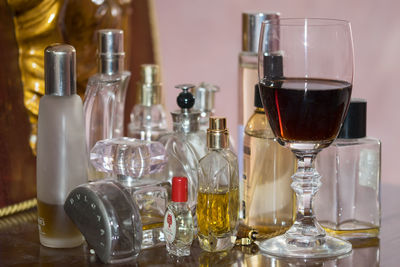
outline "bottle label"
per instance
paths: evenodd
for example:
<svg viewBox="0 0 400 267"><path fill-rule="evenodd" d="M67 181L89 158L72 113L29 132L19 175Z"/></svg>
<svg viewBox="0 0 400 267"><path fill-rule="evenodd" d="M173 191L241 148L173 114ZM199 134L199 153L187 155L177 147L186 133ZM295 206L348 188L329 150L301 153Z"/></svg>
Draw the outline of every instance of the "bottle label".
<svg viewBox="0 0 400 267"><path fill-rule="evenodd" d="M175 239L176 231L176 220L174 214L169 210L167 210L167 211L164 218L164 222L163 231L166 239L168 243L172 243Z"/></svg>
<svg viewBox="0 0 400 267"><path fill-rule="evenodd" d="M380 159L379 152L374 150L368 149L364 149L360 151L359 170L359 184L362 186L368 187L376 190L379 183Z"/></svg>

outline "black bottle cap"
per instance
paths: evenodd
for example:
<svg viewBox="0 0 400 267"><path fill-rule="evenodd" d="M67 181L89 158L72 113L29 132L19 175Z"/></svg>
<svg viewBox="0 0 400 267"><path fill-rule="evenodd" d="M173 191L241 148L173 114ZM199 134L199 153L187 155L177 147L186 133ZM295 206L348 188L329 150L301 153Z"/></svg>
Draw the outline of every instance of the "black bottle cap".
<svg viewBox="0 0 400 267"><path fill-rule="evenodd" d="M283 69L282 56L280 55L265 55L264 58L264 79L279 79L283 78Z"/></svg>
<svg viewBox="0 0 400 267"><path fill-rule="evenodd" d="M180 108L183 109L191 109L193 106L195 102L195 100L193 94L188 90L195 88L195 86L191 84L179 84L181 85L177 85L174 87L183 91L178 95L177 99L177 103Z"/></svg>
<svg viewBox="0 0 400 267"><path fill-rule="evenodd" d="M258 108L263 108L262 101L260 95L259 88L259 84L257 84L255 85L254 100L254 106Z"/></svg>
<svg viewBox="0 0 400 267"><path fill-rule="evenodd" d="M366 122L367 104L366 100L362 99L351 99L349 107L348 112L344 121L342 127L338 136L338 138L349 139L362 138L366 136Z"/></svg>

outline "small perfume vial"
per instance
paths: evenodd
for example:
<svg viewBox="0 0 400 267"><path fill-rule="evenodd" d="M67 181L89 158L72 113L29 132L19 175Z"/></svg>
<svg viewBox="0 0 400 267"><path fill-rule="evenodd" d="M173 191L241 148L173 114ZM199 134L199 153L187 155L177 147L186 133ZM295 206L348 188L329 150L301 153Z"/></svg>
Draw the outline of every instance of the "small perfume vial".
<svg viewBox="0 0 400 267"><path fill-rule="evenodd" d="M352 99L349 108L348 113L338 137L329 148L323 150L317 157L316 164L318 170L322 176L323 184L315 202L315 207L318 220L328 233L346 239L377 237L379 233L381 208L380 197L380 177L381 155L381 144L379 140L366 136L366 119L367 101L360 99Z"/></svg>
<svg viewBox="0 0 400 267"><path fill-rule="evenodd" d="M172 180L172 195L170 204L168 206L164 219L164 227L163 229L166 241L166 248L169 253L178 256L190 256L190 247L193 241L194 232L193 221L190 209L187 202L188 198L188 181L186 177L174 177Z"/></svg>

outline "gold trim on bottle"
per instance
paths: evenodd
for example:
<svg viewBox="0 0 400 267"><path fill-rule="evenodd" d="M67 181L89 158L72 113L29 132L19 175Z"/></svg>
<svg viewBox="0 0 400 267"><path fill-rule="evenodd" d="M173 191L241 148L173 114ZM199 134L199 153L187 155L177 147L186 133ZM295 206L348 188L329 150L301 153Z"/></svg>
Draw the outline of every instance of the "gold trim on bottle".
<svg viewBox="0 0 400 267"><path fill-rule="evenodd" d="M207 131L207 147L211 149L219 149L228 148L229 146L229 133L226 127L226 118L222 117L210 117L209 122L209 128Z"/></svg>

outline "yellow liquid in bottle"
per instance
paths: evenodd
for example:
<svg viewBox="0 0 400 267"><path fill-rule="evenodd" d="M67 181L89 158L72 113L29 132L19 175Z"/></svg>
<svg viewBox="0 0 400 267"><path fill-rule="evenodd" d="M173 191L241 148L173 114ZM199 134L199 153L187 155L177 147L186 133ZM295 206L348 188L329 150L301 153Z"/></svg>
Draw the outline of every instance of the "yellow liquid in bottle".
<svg viewBox="0 0 400 267"><path fill-rule="evenodd" d="M215 237L223 237L232 232L235 228L238 220L239 202L239 193L237 187L227 192L215 193L199 192L198 195L197 214L199 235L205 237L211 234Z"/></svg>
<svg viewBox="0 0 400 267"><path fill-rule="evenodd" d="M80 245L83 241L83 237L80 232L66 214L64 210L64 206L61 204L60 205L54 204L48 204L39 200L38 201L38 221L40 240L41 244L48 247L60 248L75 247Z"/></svg>

